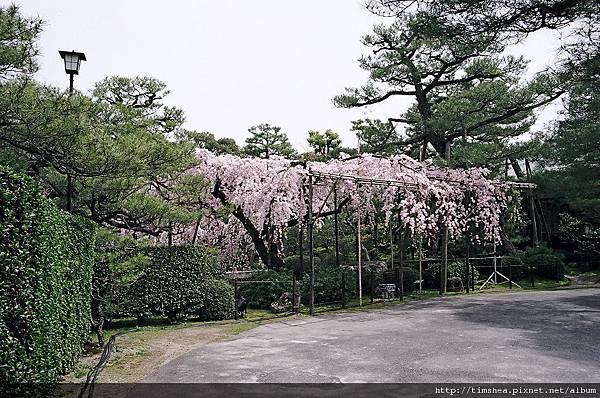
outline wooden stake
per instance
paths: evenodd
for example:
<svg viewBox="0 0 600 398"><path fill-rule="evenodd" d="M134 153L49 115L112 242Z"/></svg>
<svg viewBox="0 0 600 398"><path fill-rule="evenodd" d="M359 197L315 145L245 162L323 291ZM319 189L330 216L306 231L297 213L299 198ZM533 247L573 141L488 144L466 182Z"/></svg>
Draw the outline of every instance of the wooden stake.
<svg viewBox="0 0 600 398"><path fill-rule="evenodd" d="M405 245L405 241L406 229L402 228L400 233L399 252L399 294L401 302L404 298L403 277L403 272Z"/></svg>
<svg viewBox="0 0 600 398"><path fill-rule="evenodd" d="M358 274L359 296L359 305L362 306L362 250L361 245L362 247L361 238L361 221L360 208L357 213L357 235L358 235L357 239L358 243ZM360 185L358 185L359 195L360 193Z"/></svg>
<svg viewBox="0 0 600 398"><path fill-rule="evenodd" d="M442 251L442 261L440 269L440 289L439 294L443 294L447 292L447 283L448 249L448 227L444 226L443 234Z"/></svg>
<svg viewBox="0 0 600 398"><path fill-rule="evenodd" d="M313 179L312 175L309 175L309 192L308 215L308 223L309 245L310 278L310 288L309 307L309 311L310 315L314 315L314 288L315 274L314 251L314 238L313 211Z"/></svg>

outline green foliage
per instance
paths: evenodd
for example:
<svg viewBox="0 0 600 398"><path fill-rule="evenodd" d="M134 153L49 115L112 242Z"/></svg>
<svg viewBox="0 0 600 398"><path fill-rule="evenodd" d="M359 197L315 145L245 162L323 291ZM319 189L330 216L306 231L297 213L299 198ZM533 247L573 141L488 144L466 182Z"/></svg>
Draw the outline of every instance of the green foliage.
<svg viewBox="0 0 600 398"><path fill-rule="evenodd" d="M42 29L43 22L38 18L24 18L21 14L18 6L13 4L6 6L0 6L0 83L7 78L18 76L22 74L31 74L37 70L37 66L35 58L39 51L36 45L37 39Z"/></svg>
<svg viewBox="0 0 600 398"><path fill-rule="evenodd" d="M178 133L177 138L179 141L192 143L195 147L208 150L218 155L228 154L235 155L241 155L241 150L233 138L215 138L214 134L207 132L200 132L183 130Z"/></svg>
<svg viewBox="0 0 600 398"><path fill-rule="evenodd" d="M448 263L448 277L460 277L465 286L467 282L466 275L466 264L461 261L452 261ZM476 282L479 278L480 273L476 268L472 270L474 275L469 275L469 279L474 276Z"/></svg>
<svg viewBox="0 0 600 398"><path fill-rule="evenodd" d="M431 287L439 287L440 273L439 275L441 263L431 263L426 269L423 273L424 282L424 286ZM448 278L456 277L460 277L465 286L467 282L466 275L466 267L464 262L460 261L448 261ZM476 267L473 272L475 281L479 279L480 274ZM469 278L472 278L472 275L469 275Z"/></svg>
<svg viewBox="0 0 600 398"><path fill-rule="evenodd" d="M412 14L406 13L389 24L376 25L371 34L363 36L363 43L371 51L359 60L360 67L369 73L369 80L362 87L346 89L346 93L335 97L334 102L341 107L362 107L380 103L399 96L412 97L413 105L401 115L390 115L389 122L374 121L360 122L355 128L367 141L370 150L385 152L397 147L416 157L424 153L430 143L438 156L445 158L450 144L460 139L492 143L507 143L508 139L526 132L534 120L533 109L544 105L561 94L558 80L550 74L541 74L525 84L520 81L527 63L520 57L500 56L504 46L492 32L480 32L476 40L462 41L458 39L461 33L441 20L426 14ZM390 122L398 122L405 126L406 133L399 138Z"/></svg>
<svg viewBox="0 0 600 398"><path fill-rule="evenodd" d="M251 136L246 139L246 146L243 151L250 156L264 158L268 158L271 156L276 155L288 158L296 157L296 153L295 151L289 142L286 134L282 132L280 127L272 126L269 124L266 123L251 127L248 131L250 132Z"/></svg>
<svg viewBox="0 0 600 398"><path fill-rule="evenodd" d="M596 44L595 48L591 49L591 54L582 54L583 60L565 71L574 80L569 89L569 100L566 104L565 117L544 137L543 165L548 168L540 177L544 194L559 197L559 201L566 203L573 214L585 222L600 225L600 158L600 135L598 131L600 116L600 88L597 83L600 78L600 45Z"/></svg>
<svg viewBox="0 0 600 398"><path fill-rule="evenodd" d="M300 259L300 255L294 255L284 258L284 263L287 269L294 273L297 277L301 277L300 276L304 270L306 269L301 269ZM306 262L302 265L306 268Z"/></svg>
<svg viewBox="0 0 600 398"><path fill-rule="evenodd" d="M528 268L533 267L535 274L543 278L554 279L560 280L564 277L565 271L565 266L561 257L552 249L544 245L541 245L537 247L529 247L526 251L520 252L519 256L523 262Z"/></svg>
<svg viewBox="0 0 600 398"><path fill-rule="evenodd" d="M234 316L234 303L235 299L233 286L227 281L220 279L208 279L203 287L203 297L202 301L191 309L191 312L199 317L202 321L211 321L229 319Z"/></svg>
<svg viewBox="0 0 600 398"><path fill-rule="evenodd" d="M515 254L506 256L502 259L501 263L504 268L501 272L508 277L510 276L512 280L517 281L527 276L529 271L527 266L525 266L519 253ZM511 266L509 276L508 266Z"/></svg>
<svg viewBox="0 0 600 398"><path fill-rule="evenodd" d="M339 267L323 265L315 268L315 284L314 291L315 303L324 303L338 301L342 300L342 272L346 272L346 283L344 287L347 299L356 295L356 278L355 274L346 269ZM306 272L302 281L301 298L304 303L308 303L310 292L310 274Z"/></svg>
<svg viewBox="0 0 600 398"><path fill-rule="evenodd" d="M205 248L197 246L162 246L144 249L145 253L150 257L150 261L144 272L132 285L130 290L131 306L140 314L151 313L157 315L167 315L172 322L182 313L195 312L212 316L224 315L222 301L215 302L215 308L211 307L211 301L217 292L230 293L222 288L215 280L222 276L222 272L217 266L215 254Z"/></svg>
<svg viewBox="0 0 600 398"><path fill-rule="evenodd" d="M521 0L516 2L511 0L485 0L467 1L445 0L424 0L416 2L412 0L367 0L365 4L367 9L380 16L388 16L403 17L416 14L428 18L441 24L440 29L459 43L478 42L485 40L492 40L506 44L516 44L527 38L530 33L543 29L560 29L575 21L580 22L578 28L583 30L583 26L598 19L598 0L565 1ZM430 29L429 25L423 24L423 30Z"/></svg>
<svg viewBox="0 0 600 398"><path fill-rule="evenodd" d="M94 254L95 227L88 221L58 210L42 193L41 189L29 177L1 168L0 176L0 382L53 383L58 376L69 370L76 361L88 337L90 321L90 292Z"/></svg>
<svg viewBox="0 0 600 398"><path fill-rule="evenodd" d="M403 282L404 292L411 292L417 290L418 292L418 285L414 282L419 280L419 271L416 269L408 267L409 268L403 268ZM394 283L396 282L391 282Z"/></svg>
<svg viewBox="0 0 600 398"><path fill-rule="evenodd" d="M314 152L321 160L325 160L338 157L341 146L341 141L339 134L329 129L322 133L318 131L309 131L308 144L313 148Z"/></svg>
<svg viewBox="0 0 600 398"><path fill-rule="evenodd" d="M388 122L384 122L378 119L363 119L352 121L352 126L351 131L355 132L360 142L360 148L362 153L389 154L394 154L398 152L398 145L399 137L392 123Z"/></svg>
<svg viewBox="0 0 600 398"><path fill-rule="evenodd" d="M560 224L559 229L562 239L572 245L575 253L583 257L587 255L600 255L600 226L585 223L579 219L566 213L560 213Z"/></svg>
<svg viewBox="0 0 600 398"><path fill-rule="evenodd" d="M102 225L128 229L156 236L162 232L179 233L177 227L199 218L199 211L190 203L197 200L197 195L190 196L187 186L199 180L182 173L194 163L192 144L188 142L175 142L168 137L177 134L183 122L183 116L180 110L166 106L158 100L168 93L164 84L156 79L112 77L97 83L91 97L76 93L72 95L54 88L23 80L12 80L0 86L0 141L6 144L0 150L0 161L14 168L33 174L60 207L67 209L68 175L72 181L73 211L83 215ZM19 94L4 96L3 92Z"/></svg>
<svg viewBox="0 0 600 398"><path fill-rule="evenodd" d="M112 229L99 228L96 240L96 250L92 288L92 315L96 323L101 322L105 316L110 319L131 314L127 297L127 293L131 285L140 277L150 261L149 255L139 250L149 243L143 240L136 240L128 235L121 235Z"/></svg>
<svg viewBox="0 0 600 398"><path fill-rule="evenodd" d="M240 283L240 294L249 299L249 307L269 309L272 302L278 300L281 295L286 292L292 293L292 279L291 272L285 271L266 270L254 273L242 283ZM334 266L322 265L319 264L315 266L315 303L322 303L336 301L342 300L342 267L338 268ZM298 282L298 287L301 297L303 303L308 304L310 289L310 278L309 267L305 263L305 272L302 280ZM350 271L346 270L346 280L345 291L348 298L356 295L356 275ZM269 281L273 283L258 282L252 283L252 281Z"/></svg>
<svg viewBox="0 0 600 398"><path fill-rule="evenodd" d="M246 279L241 283L239 288L240 294L249 300L248 307L257 308L269 309L272 302L276 301L283 293L292 291L292 277L290 272L286 271L265 270L252 273L250 277ZM272 283L263 282L268 281Z"/></svg>
<svg viewBox="0 0 600 398"><path fill-rule="evenodd" d="M336 264L336 258L335 253L333 253L327 252L320 255L320 260L322 265L325 266L335 266ZM341 265L347 262L347 256L343 253L340 252L339 259Z"/></svg>

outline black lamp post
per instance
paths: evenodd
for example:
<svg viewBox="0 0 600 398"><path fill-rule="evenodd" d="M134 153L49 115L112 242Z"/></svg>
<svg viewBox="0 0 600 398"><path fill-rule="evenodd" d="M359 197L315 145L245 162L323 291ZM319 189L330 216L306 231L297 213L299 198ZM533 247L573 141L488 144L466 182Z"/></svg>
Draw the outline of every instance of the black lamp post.
<svg viewBox="0 0 600 398"><path fill-rule="evenodd" d="M70 77L70 92L73 92L73 85L74 75L78 75L80 67L81 61L86 61L86 57L84 53L80 52L70 51L59 51L60 56L64 61L65 67L65 71Z"/></svg>
<svg viewBox="0 0 600 398"><path fill-rule="evenodd" d="M69 89L71 94L73 91L74 75L78 75L81 61L86 61L86 57L84 53L80 52L70 51L59 51L59 54L64 61L65 67L65 71L70 77L70 85ZM72 196L73 186L71 174L67 172L67 203L66 207L68 212L72 212L73 208L72 203Z"/></svg>

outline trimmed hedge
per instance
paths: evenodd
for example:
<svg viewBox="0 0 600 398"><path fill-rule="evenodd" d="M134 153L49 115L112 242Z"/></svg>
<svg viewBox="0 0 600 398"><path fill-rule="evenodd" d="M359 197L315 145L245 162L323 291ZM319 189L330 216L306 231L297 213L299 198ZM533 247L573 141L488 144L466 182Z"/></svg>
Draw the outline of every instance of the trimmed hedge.
<svg viewBox="0 0 600 398"><path fill-rule="evenodd" d="M144 253L149 256L150 260L143 273L132 286L129 292L129 300L124 300L140 315L150 314L166 316L173 322L180 315L191 313L199 315L207 320L226 319L233 316L233 305L234 295L233 290L225 287L226 282L220 279L222 272L216 262L216 256L206 248L198 246L161 246L144 249ZM231 310L227 312L226 305L230 305Z"/></svg>
<svg viewBox="0 0 600 398"><path fill-rule="evenodd" d="M40 188L31 178L5 168L0 169L0 383L52 383L74 365L88 337L90 322L91 281L94 258L95 227L91 222L59 210L53 203L44 196Z"/></svg>

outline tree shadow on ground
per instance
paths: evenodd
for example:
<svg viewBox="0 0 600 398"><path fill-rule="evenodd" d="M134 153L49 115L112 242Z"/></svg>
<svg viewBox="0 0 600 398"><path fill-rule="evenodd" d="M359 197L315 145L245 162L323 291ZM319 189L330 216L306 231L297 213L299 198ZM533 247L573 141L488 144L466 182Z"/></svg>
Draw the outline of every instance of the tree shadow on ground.
<svg viewBox="0 0 600 398"><path fill-rule="evenodd" d="M492 298L485 300L478 299L476 303L468 303L464 302L446 306L455 310L455 315L459 320L476 325L494 328L505 329L507 333L523 334L527 338L521 339L515 344L526 349L538 350L541 354L578 362L590 362L596 365L600 362L600 289L592 293L570 297L564 295L556 296L550 296L545 300L537 294L532 294L531 298L521 296L514 301L510 300L510 296L500 299Z"/></svg>

